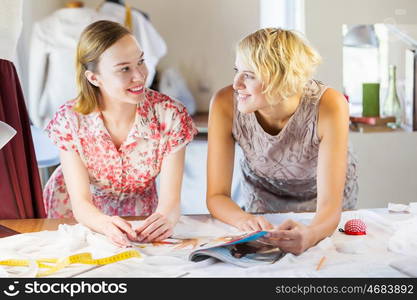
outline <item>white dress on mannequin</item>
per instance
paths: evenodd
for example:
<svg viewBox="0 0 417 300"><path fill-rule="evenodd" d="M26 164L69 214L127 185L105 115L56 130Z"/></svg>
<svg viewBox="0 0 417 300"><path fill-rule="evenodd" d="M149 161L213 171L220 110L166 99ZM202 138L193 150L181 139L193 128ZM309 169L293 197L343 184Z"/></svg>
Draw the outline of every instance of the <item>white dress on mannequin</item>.
<svg viewBox="0 0 417 300"><path fill-rule="evenodd" d="M1 0L0 3L1 7L0 12L0 59L15 61L17 57L16 54L16 47L20 34L22 27L22 0Z"/></svg>

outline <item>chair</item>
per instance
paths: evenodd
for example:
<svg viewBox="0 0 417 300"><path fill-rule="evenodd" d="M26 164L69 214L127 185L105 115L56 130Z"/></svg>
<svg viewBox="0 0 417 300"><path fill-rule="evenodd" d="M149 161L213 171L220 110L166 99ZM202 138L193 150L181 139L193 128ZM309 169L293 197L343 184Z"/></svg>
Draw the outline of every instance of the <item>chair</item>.
<svg viewBox="0 0 417 300"><path fill-rule="evenodd" d="M50 176L48 168L56 166L60 164L59 152L58 148L54 145L43 131L39 128L31 124L31 131L33 139L37 161L37 162L41 177L41 181L43 188Z"/></svg>

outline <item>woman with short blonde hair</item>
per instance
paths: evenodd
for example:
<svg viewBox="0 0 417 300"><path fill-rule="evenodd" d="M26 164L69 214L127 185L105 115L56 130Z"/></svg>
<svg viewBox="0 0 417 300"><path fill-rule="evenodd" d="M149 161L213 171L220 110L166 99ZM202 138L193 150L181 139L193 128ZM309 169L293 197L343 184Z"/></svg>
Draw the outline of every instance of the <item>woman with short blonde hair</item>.
<svg viewBox="0 0 417 300"><path fill-rule="evenodd" d="M263 93L267 94L267 100L272 102L281 99L285 99L301 92L308 80L310 80L316 68L321 63L321 58L317 51L311 47L305 39L298 32L284 30L277 28L269 28L255 32L247 36L239 42L236 48L236 52L245 64L251 67L258 78L263 82L264 86Z"/></svg>
<svg viewBox="0 0 417 300"><path fill-rule="evenodd" d="M357 184L356 161L348 147L349 118L348 103L341 93L312 78L314 72L321 60L320 56L298 32L277 28L268 28L259 30L242 39L236 47L235 74L233 85L223 88L214 95L211 102L209 122L207 202L209 210L213 216L244 231L261 230L270 230L270 241L284 251L299 254L334 232L339 221L342 208L350 209L355 206L357 199ZM241 163L243 193L240 207L231 199L230 188L232 180L235 142L242 148L244 158ZM278 226L272 225L265 217L251 213L290 212L313 211L317 212L308 226L288 219Z"/></svg>

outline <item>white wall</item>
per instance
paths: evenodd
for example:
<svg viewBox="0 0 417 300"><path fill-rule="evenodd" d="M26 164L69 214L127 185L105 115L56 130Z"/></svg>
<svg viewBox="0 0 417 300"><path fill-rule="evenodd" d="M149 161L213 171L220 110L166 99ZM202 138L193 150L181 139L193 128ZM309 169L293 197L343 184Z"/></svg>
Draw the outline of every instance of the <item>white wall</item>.
<svg viewBox="0 0 417 300"><path fill-rule="evenodd" d="M306 20L305 25L307 37L320 53L324 59L322 64L319 68L316 77L331 86L341 91L342 89L342 24L371 24L378 23L413 24L417 23L417 1L413 0L352 0L348 1L342 0L305 0L305 10Z"/></svg>
<svg viewBox="0 0 417 300"><path fill-rule="evenodd" d="M382 207L386 207L389 202L406 204L417 201L417 186L416 182L417 166L417 132L392 132L388 133L350 133L350 139L359 161L358 167L359 181L359 195L358 208Z"/></svg>
<svg viewBox="0 0 417 300"><path fill-rule="evenodd" d="M273 27L281 27L287 29L294 29L299 31L303 33L305 32L305 21L304 0L260 0L260 28Z"/></svg>
<svg viewBox="0 0 417 300"><path fill-rule="evenodd" d="M287 19L286 6L288 0L260 0L260 28L275 27L285 27Z"/></svg>

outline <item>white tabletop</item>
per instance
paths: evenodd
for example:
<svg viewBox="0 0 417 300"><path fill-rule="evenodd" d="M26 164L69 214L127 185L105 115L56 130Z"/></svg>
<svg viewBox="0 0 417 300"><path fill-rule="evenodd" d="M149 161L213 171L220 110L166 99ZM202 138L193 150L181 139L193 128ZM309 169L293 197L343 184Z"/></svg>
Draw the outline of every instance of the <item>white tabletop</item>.
<svg viewBox="0 0 417 300"><path fill-rule="evenodd" d="M398 239L402 236L398 230L407 226L396 226L408 222L417 223L417 214L413 213L404 214L400 213L394 214L388 213L387 209L368 209L355 211L343 212L339 227L343 227L346 221L352 218L361 218L367 224L367 234L363 236L350 236L336 230L332 236L325 239L299 256L288 254L274 264L244 268L210 259L196 263L187 260L187 250L181 251L172 248L168 245L155 248L156 252L151 255L142 248L135 248L144 255L140 258L133 258L99 267L74 266L60 270L52 276L59 277L224 277L408 277L407 274L393 267L397 261L410 257L410 265L414 262L407 253L416 242L417 234L410 232L403 238L404 247L398 247ZM61 225L57 231L46 231L22 234L4 238L0 244L0 258L61 257L83 252L90 252L94 258L106 257L125 250L112 245L104 236L93 233L85 227L78 225ZM220 236L237 233L235 229L208 216L182 216L174 231L174 236L185 238L208 236ZM278 225L285 219L290 218L302 223L310 223L313 213L266 214L267 219ZM36 273L36 269L26 270L25 274L15 272L23 271L0 267L0 276L22 276ZM326 259L320 270L316 269L319 262L324 255ZM133 227L137 227L141 221L132 221ZM397 246L394 244L397 237Z"/></svg>

